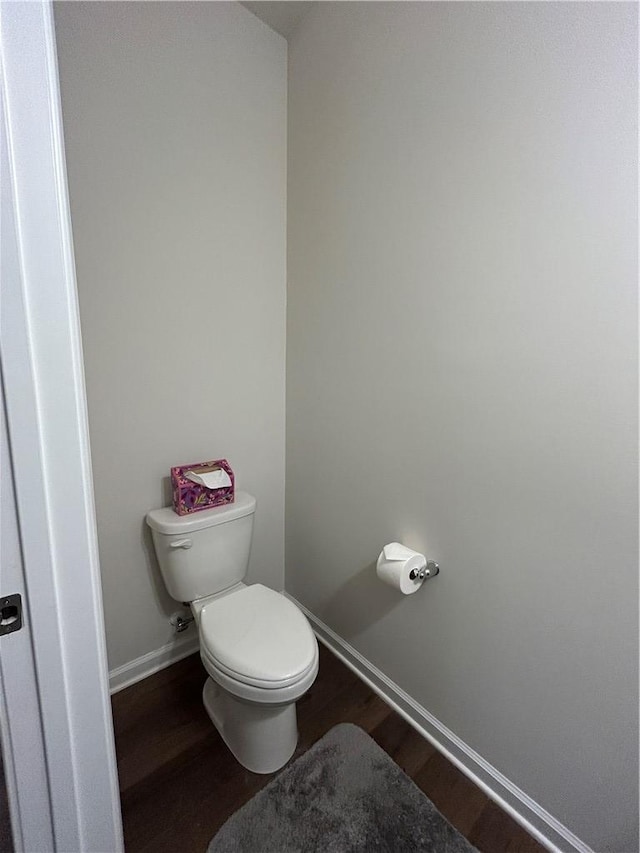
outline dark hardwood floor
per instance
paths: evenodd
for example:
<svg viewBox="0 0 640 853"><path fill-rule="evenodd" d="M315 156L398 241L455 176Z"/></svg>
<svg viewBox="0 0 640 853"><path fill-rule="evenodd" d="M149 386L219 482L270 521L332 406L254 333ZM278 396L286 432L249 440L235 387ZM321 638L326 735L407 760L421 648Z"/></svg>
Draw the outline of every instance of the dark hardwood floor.
<svg viewBox="0 0 640 853"><path fill-rule="evenodd" d="M127 853L175 853L204 853L212 836L228 817L274 777L249 773L234 759L211 724L202 704L201 694L206 674L196 654L118 693L112 698L126 848ZM353 722L368 732L428 796L445 817L483 853L545 853L543 848L439 753L335 657L321 645L320 670L312 689L298 702L299 743L294 759L339 722Z"/></svg>

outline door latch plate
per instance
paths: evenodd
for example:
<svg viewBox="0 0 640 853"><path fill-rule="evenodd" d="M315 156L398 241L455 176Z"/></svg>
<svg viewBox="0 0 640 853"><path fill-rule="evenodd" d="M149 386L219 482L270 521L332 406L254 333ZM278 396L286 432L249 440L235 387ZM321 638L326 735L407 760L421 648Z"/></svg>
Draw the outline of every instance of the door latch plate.
<svg viewBox="0 0 640 853"><path fill-rule="evenodd" d="M0 636L20 630L22 626L22 606L20 594L14 594L0 598Z"/></svg>

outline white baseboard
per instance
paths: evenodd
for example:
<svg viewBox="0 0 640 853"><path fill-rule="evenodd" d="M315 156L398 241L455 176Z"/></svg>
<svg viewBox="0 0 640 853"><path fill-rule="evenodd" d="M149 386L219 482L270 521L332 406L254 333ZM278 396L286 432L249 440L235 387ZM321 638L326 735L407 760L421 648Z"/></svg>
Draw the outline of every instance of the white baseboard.
<svg viewBox="0 0 640 853"><path fill-rule="evenodd" d="M311 623L318 638L360 678L475 784L552 853L595 853L592 849L464 742L378 669L295 599L284 591L284 594L303 611Z"/></svg>
<svg viewBox="0 0 640 853"><path fill-rule="evenodd" d="M199 647L198 634L192 630L192 636L188 636L167 644L140 657L110 671L109 676L110 693L113 694L179 661L197 651Z"/></svg>

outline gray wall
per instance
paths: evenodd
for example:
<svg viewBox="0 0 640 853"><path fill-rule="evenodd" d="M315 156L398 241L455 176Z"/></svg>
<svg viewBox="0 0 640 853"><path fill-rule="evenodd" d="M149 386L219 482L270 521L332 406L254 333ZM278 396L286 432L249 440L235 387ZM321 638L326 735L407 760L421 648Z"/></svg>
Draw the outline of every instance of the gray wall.
<svg viewBox="0 0 640 853"><path fill-rule="evenodd" d="M320 3L304 19L289 48L288 332L287 355L287 589L454 732L598 852L637 850L638 765L637 352L636 260L637 158L636 9L632 3ZM440 561L443 573L417 594L405 599L376 581L373 564L382 545L396 538Z"/></svg>
<svg viewBox="0 0 640 853"><path fill-rule="evenodd" d="M179 606L168 598L158 574L143 520L147 510L170 502L164 482L172 465L226 456L235 468L238 486L257 495L258 502L250 576L280 590L283 582L286 142L286 42L236 3L57 3L55 9L65 136L81 315L109 659L112 669L166 644L173 636L165 617Z"/></svg>

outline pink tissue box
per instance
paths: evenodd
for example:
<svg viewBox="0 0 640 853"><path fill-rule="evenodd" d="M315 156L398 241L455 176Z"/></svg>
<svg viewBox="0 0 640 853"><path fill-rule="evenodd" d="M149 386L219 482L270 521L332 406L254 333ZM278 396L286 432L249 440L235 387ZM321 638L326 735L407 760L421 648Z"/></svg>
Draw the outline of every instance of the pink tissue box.
<svg viewBox="0 0 640 853"><path fill-rule="evenodd" d="M171 468L171 476L173 499L173 509L179 515L185 515L195 512L234 502L235 492L235 484L233 470L226 459L195 463ZM191 471L200 474L216 470L221 469L227 472L231 480L231 486L214 489L208 489L185 478L184 473Z"/></svg>

